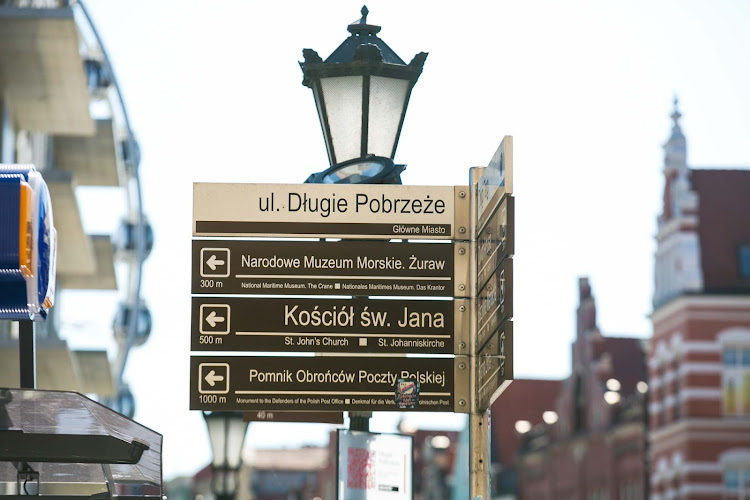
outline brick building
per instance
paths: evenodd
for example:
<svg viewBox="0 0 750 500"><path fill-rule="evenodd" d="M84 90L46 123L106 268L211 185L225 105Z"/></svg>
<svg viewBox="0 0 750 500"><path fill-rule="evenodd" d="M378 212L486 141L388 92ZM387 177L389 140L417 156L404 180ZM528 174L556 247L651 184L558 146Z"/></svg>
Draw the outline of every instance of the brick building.
<svg viewBox="0 0 750 500"><path fill-rule="evenodd" d="M577 335L572 347L572 374L560 383L553 409L540 415L542 422L521 421L515 423L515 431L522 435L516 463L518 480L517 496L524 499L586 499L590 500L619 499L627 500L644 498L646 486L646 463L645 395L647 391L645 357L640 339L604 336L596 324L596 306L587 277L579 280L579 305L577 311ZM503 401L504 393L498 400Z"/></svg>
<svg viewBox="0 0 750 500"><path fill-rule="evenodd" d="M653 335L648 352L650 388L651 499L750 499L750 170L695 169L687 166L686 140L681 130L675 101L672 134L665 146L663 211L658 220L653 321Z"/></svg>

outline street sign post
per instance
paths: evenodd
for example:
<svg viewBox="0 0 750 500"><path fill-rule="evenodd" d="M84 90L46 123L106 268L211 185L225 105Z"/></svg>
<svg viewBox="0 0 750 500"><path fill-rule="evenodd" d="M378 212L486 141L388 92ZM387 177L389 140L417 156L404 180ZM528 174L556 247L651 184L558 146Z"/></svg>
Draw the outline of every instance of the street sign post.
<svg viewBox="0 0 750 500"><path fill-rule="evenodd" d="M460 354L468 354L470 310L470 299L440 300L407 300L331 298L271 297L192 297L191 349L195 351L300 352Z"/></svg>
<svg viewBox="0 0 750 500"><path fill-rule="evenodd" d="M288 410L297 411L404 411L469 412L470 401L469 384L470 369L468 357L441 358L366 357L192 356L190 362L190 410L227 411Z"/></svg>
<svg viewBox="0 0 750 500"><path fill-rule="evenodd" d="M496 330L476 357L477 382L476 387L476 404L479 411L486 411L495 400L510 383L513 378L513 359L512 355L513 349L513 321L507 321Z"/></svg>
<svg viewBox="0 0 750 500"><path fill-rule="evenodd" d="M395 238L422 239L468 239L469 217L469 191L467 186L421 186L357 184L246 184L194 183L193 196L193 236L270 236L287 237L294 236L368 238L390 239Z"/></svg>
<svg viewBox="0 0 750 500"><path fill-rule="evenodd" d="M197 294L235 294L250 295L267 294L290 295L351 295L432 296L439 297L468 296L469 243L394 243L379 241L315 241L193 240L192 293Z"/></svg>
<svg viewBox="0 0 750 500"><path fill-rule="evenodd" d="M310 184L194 184L191 347L193 352L315 352L325 356L192 356L190 362L190 408L197 410L255 412L249 419L279 420L288 412L313 415L317 412L428 411L470 413L471 498L489 498L488 407L512 381L514 216L512 138L506 135L486 168L471 169L470 186L332 185ZM450 355L454 357L395 357L393 354ZM318 241L311 238L341 238L337 241Z"/></svg>
<svg viewBox="0 0 750 500"><path fill-rule="evenodd" d="M506 258L490 277L476 298L477 320L476 349L481 349L498 326L513 316L513 258Z"/></svg>
<svg viewBox="0 0 750 500"><path fill-rule="evenodd" d="M511 196L505 196L490 216L488 221L478 235L477 240L477 289L480 290L487 282L489 278L503 260L513 255L515 251L514 223L515 203L515 198Z"/></svg>

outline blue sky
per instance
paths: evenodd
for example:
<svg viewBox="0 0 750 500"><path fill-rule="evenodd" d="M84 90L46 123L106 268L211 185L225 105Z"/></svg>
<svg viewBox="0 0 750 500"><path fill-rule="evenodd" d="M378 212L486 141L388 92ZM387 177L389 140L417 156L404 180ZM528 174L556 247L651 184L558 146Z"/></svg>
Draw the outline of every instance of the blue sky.
<svg viewBox="0 0 750 500"><path fill-rule="evenodd" d="M750 3L739 1L517 1L444 3L388 1L369 1L370 22L384 27L380 35L405 61L421 50L430 53L413 93L395 160L409 165L403 176L405 184L445 185L466 184L469 167L486 165L504 135L514 136L516 213L515 302L515 365L517 377L565 377L568 372L579 276L589 276L598 302L599 322L604 334L648 337L655 227L662 191L662 145L669 135L673 95L679 95L690 165L730 167L750 165L750 29ZM137 400L137 420L165 434L164 477L193 473L211 458L201 414L188 411L191 215L193 182L299 182L328 164L310 89L301 85L302 48L314 48L325 58L347 37L346 25L359 17L360 3L348 1L312 2L89 0L88 5L115 67L141 147L144 205L154 227L156 243L145 269L143 293L154 315L154 330L148 343L131 354L127 375ZM64 334L75 347L111 347L109 329L117 294L66 294L62 298ZM326 442L327 425L252 424L247 444L260 447ZM90 231L112 231L122 211L111 192L88 193L80 199ZM461 417L409 414L418 425L455 428L462 423ZM373 430L392 431L397 414L376 414Z"/></svg>

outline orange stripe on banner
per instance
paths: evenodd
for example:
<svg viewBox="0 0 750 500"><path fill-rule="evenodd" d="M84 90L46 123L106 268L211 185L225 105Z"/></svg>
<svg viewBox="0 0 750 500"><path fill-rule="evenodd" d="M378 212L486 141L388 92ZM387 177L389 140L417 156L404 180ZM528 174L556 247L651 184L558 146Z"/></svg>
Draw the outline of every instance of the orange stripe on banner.
<svg viewBox="0 0 750 500"><path fill-rule="evenodd" d="M19 216L19 267L23 276L30 277L33 275L32 264L32 206L33 192L31 186L25 182L21 182Z"/></svg>

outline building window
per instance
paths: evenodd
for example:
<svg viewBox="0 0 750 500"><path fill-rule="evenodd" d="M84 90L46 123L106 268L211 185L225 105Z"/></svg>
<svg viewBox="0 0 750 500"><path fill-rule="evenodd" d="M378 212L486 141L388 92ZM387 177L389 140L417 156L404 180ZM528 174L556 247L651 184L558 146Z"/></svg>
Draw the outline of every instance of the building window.
<svg viewBox="0 0 750 500"><path fill-rule="evenodd" d="M750 415L750 345L746 344L738 345L725 345L723 349L723 404L724 414L731 415Z"/></svg>
<svg viewBox="0 0 750 500"><path fill-rule="evenodd" d="M744 500L750 499L750 466L746 467L727 467L724 471L724 489L726 497Z"/></svg>
<svg viewBox="0 0 750 500"><path fill-rule="evenodd" d="M750 279L750 244L744 244L739 246L738 251L738 262L739 272L740 278L746 279Z"/></svg>

